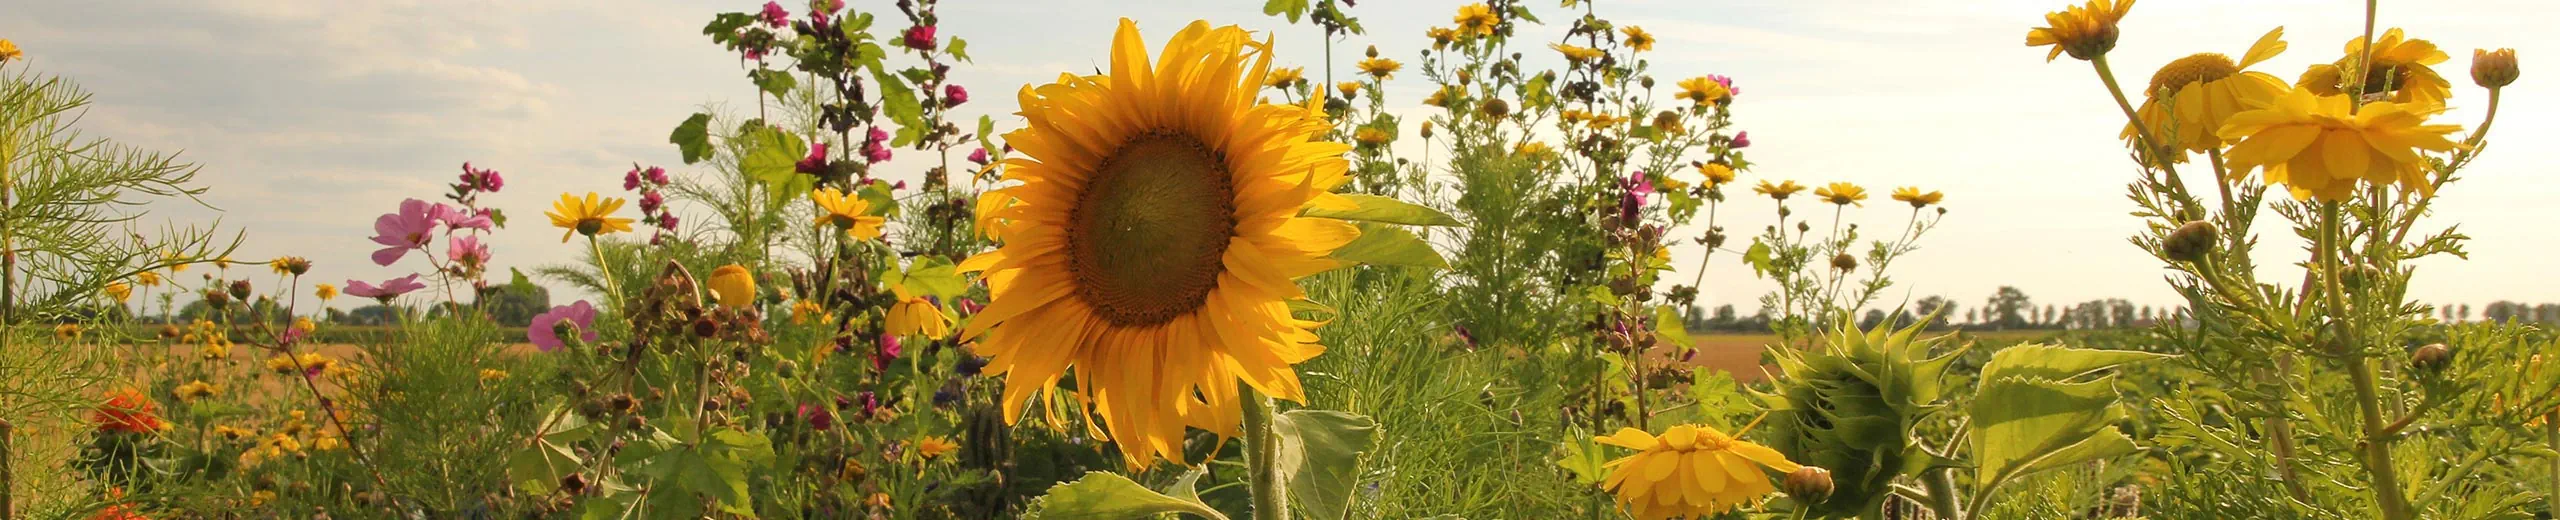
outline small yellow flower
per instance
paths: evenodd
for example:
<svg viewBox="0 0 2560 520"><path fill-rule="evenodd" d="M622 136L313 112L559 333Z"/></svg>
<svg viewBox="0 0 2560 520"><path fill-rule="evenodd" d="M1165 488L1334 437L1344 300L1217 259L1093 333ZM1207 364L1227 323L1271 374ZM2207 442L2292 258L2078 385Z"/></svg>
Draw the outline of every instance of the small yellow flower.
<svg viewBox="0 0 2560 520"><path fill-rule="evenodd" d="M1815 190L1815 195L1830 203L1837 205L1847 205L1856 204L1863 207L1862 201L1868 196L1863 188L1847 182L1834 182Z"/></svg>
<svg viewBox="0 0 2560 520"><path fill-rule="evenodd" d="M732 263L715 269L708 284L710 290L715 294L720 305L732 307L745 307L753 305L757 293L753 275L741 265Z"/></svg>
<svg viewBox="0 0 2560 520"><path fill-rule="evenodd" d="M902 285L892 284L891 288L898 301L889 311L886 325L890 334L897 336L922 336L939 339L948 335L953 322L932 300L910 292Z"/></svg>
<svg viewBox="0 0 2560 520"><path fill-rule="evenodd" d="M2362 91L2367 94L2390 92L2389 100L2401 104L2442 106L2451 94L2451 83L2430 66L2448 61L2449 55L2428 40L2406 37L2401 28L2391 28L2375 38L2370 56L2373 67L2365 79L2366 84ZM2345 56L2334 64L2343 70L2365 55L2364 39L2360 36L2349 40L2345 47Z"/></svg>
<svg viewBox="0 0 2560 520"><path fill-rule="evenodd" d="M339 294L339 290L335 285L326 283L316 284L315 296L324 301L331 300Z"/></svg>
<svg viewBox="0 0 2560 520"><path fill-rule="evenodd" d="M2153 75L2137 115L2162 149L2179 149L2200 153L2218 149L2228 143L2215 133L2233 114L2270 102L2287 90L2280 78L2264 73L2244 70L2250 66L2276 56L2286 49L2281 27L2265 34L2236 62L2221 53L2199 53L2175 60L2162 67ZM2120 135L2129 142L2135 141L2137 127L2129 122ZM2185 153L2174 153L2173 161L2183 161Z"/></svg>
<svg viewBox="0 0 2560 520"><path fill-rule="evenodd" d="M2065 53L2077 59L2090 60L2103 55L2112 49L2118 38L2118 23L2134 4L2134 0L2089 0L2085 5L2067 7L2065 11L2051 12L2046 15L2047 27L2032 28L2025 39L2028 47L2054 46L2048 55L2048 62Z"/></svg>
<svg viewBox="0 0 2560 520"><path fill-rule="evenodd" d="M65 323L56 326L55 330L56 336L61 339L77 341L84 333L83 327L75 323Z"/></svg>
<svg viewBox="0 0 2560 520"><path fill-rule="evenodd" d="M1767 470L1788 473L1804 468L1773 449L1729 436L1715 428L1702 425L1676 425L1658 436L1633 428L1623 428L1613 435L1595 438L1600 443L1638 450L1635 454L1609 461L1603 467L1609 471L1601 486L1614 493L1619 506L1638 520L1654 520L1715 516L1747 504L1754 504L1776 491Z"/></svg>
<svg viewBox="0 0 2560 520"><path fill-rule="evenodd" d="M1383 80L1392 78L1392 74L1400 70L1401 64L1393 59L1373 58L1364 59L1358 63L1359 69L1364 73L1379 79Z"/></svg>
<svg viewBox="0 0 2560 520"><path fill-rule="evenodd" d="M591 191L583 199L564 193L554 204L552 211L546 213L554 226L566 230L561 241L566 242L574 235L594 236L619 232L630 232L633 219L611 217L624 203L620 198L602 197Z"/></svg>
<svg viewBox="0 0 2560 520"><path fill-rule="evenodd" d="M315 451L320 451L324 452L333 451L343 447L343 440L332 431L323 429L317 437L311 442L311 449Z"/></svg>
<svg viewBox="0 0 2560 520"><path fill-rule="evenodd" d="M1697 164L1696 169L1705 177L1707 184L1711 187L1719 187L1724 184L1734 181L1737 177L1737 173L1730 165L1710 162Z"/></svg>
<svg viewBox="0 0 2560 520"><path fill-rule="evenodd" d="M1936 191L1922 192L1916 187L1902 187L1896 189L1892 194L1892 199L1911 204L1915 209L1937 204L1943 200L1943 193Z"/></svg>
<svg viewBox="0 0 2560 520"><path fill-rule="evenodd" d="M168 267L171 273L183 272L186 271L193 259L181 256L173 251L163 251L163 262L170 264Z"/></svg>
<svg viewBox="0 0 2560 520"><path fill-rule="evenodd" d="M196 380L189 383L181 385L173 389L173 393L183 401L191 402L203 398L217 396L222 392L221 387L201 380Z"/></svg>
<svg viewBox="0 0 2560 520"><path fill-rule="evenodd" d="M868 240L877 238L882 235L885 218L881 216L869 215L870 203L857 196L849 195L833 187L814 190L811 194L811 199L819 208L820 214L813 223L819 225L832 225L858 240Z"/></svg>
<svg viewBox="0 0 2560 520"><path fill-rule="evenodd" d="M2226 155L2233 172L2262 167L2266 182L2286 185L2297 199L2343 200L2355 194L2358 181L2379 184L2397 183L2402 189L2423 193L2432 192L2430 161L2420 151L2446 152L2466 147L2445 137L2461 126L2426 124L2426 119L2444 110L2441 105L2372 102L2357 110L2345 96L2321 96L2297 89L2275 99L2271 105L2235 115L2218 133L2225 139L2242 139Z"/></svg>
<svg viewBox="0 0 2560 520"><path fill-rule="evenodd" d="M868 506L878 509L887 510L892 509L892 500L891 496L883 492L874 492L865 498L864 503Z"/></svg>
<svg viewBox="0 0 2560 520"><path fill-rule="evenodd" d="M1550 44L1549 47L1561 53L1571 62L1580 63L1598 60L1605 56L1605 53L1597 49L1563 44Z"/></svg>
<svg viewBox="0 0 2560 520"><path fill-rule="evenodd" d="M1501 21L1500 16L1493 11L1491 7L1483 3L1462 6L1453 20L1458 34L1463 37L1470 38L1493 35Z"/></svg>
<svg viewBox="0 0 2560 520"><path fill-rule="evenodd" d="M1534 159L1543 158L1553 153L1550 147L1543 142L1533 141L1522 143L1516 146L1514 152L1517 155Z"/></svg>
<svg viewBox="0 0 2560 520"><path fill-rule="evenodd" d="M297 356L287 355L276 355L265 362L269 370L281 374L308 374L317 373L326 374L337 368L338 363L336 359L323 354L312 352Z"/></svg>
<svg viewBox="0 0 2560 520"><path fill-rule="evenodd" d="M249 500L251 507L261 507L272 501L276 498L276 493L269 490L260 490L252 493Z"/></svg>
<svg viewBox="0 0 2560 520"><path fill-rule="evenodd" d="M218 270L222 270L227 271L233 262L232 258L227 255L223 255L214 259L212 262Z"/></svg>
<svg viewBox="0 0 2560 520"><path fill-rule="evenodd" d="M1350 98L1355 97L1362 87L1360 83L1349 81L1337 83L1336 88L1345 98Z"/></svg>
<svg viewBox="0 0 2560 520"><path fill-rule="evenodd" d="M228 441L239 441L247 439L256 438L258 434L255 430L227 425L218 425L214 428L213 432Z"/></svg>
<svg viewBox="0 0 2560 520"><path fill-rule="evenodd" d="M1681 89L1678 98L1689 100L1695 105L1701 106L1720 102L1731 95L1730 89L1722 84L1706 77L1695 77L1679 81L1678 85Z"/></svg>
<svg viewBox="0 0 2560 520"><path fill-rule="evenodd" d="M208 360L227 359L230 355L233 344L228 338L217 334L206 336L193 336L201 339L203 343L199 350L201 357Z"/></svg>
<svg viewBox="0 0 2560 520"><path fill-rule="evenodd" d="M1354 131L1354 140L1362 146L1373 147L1382 145L1392 140L1392 135L1386 131L1378 128L1363 126Z"/></svg>
<svg viewBox="0 0 2560 520"><path fill-rule="evenodd" d="M1638 52L1650 51L1654 46L1655 38L1639 26L1628 25L1619 29L1625 36L1623 41L1627 46Z"/></svg>
<svg viewBox="0 0 2560 520"><path fill-rule="evenodd" d="M160 285L161 281L161 276L155 271L144 271L136 274L136 278L137 282L145 287L156 287Z"/></svg>
<svg viewBox="0 0 2560 520"><path fill-rule="evenodd" d="M316 332L317 326L316 322L306 317L297 317L292 325L293 329L298 330L306 334Z"/></svg>
<svg viewBox="0 0 2560 520"><path fill-rule="evenodd" d="M1426 34L1433 42L1434 49L1441 49L1445 47L1456 40L1458 36L1456 31L1452 29L1439 27L1433 27L1426 30Z"/></svg>
<svg viewBox="0 0 2560 520"><path fill-rule="evenodd" d="M15 60L23 56L23 52L12 41L5 39L0 39L0 63L3 63Z"/></svg>
<svg viewBox="0 0 2560 520"><path fill-rule="evenodd" d="M1303 80L1303 71L1301 67L1272 69L1265 77L1265 84L1270 87L1279 88L1288 88Z"/></svg>
<svg viewBox="0 0 2560 520"><path fill-rule="evenodd" d="M915 445L917 453L927 460L935 460L959 448L957 444L945 437L939 436L927 436L917 441Z"/></svg>
<svg viewBox="0 0 2560 520"><path fill-rule="evenodd" d="M123 281L108 283L103 289L104 293L119 303L124 303L128 301L131 295L131 286Z"/></svg>
<svg viewBox="0 0 2560 520"><path fill-rule="evenodd" d="M2299 77L2294 87L2322 96L2340 95L2344 93L2341 87L2343 80L2340 68L2332 64L2313 64Z"/></svg>
<svg viewBox="0 0 2560 520"><path fill-rule="evenodd" d="M793 324L806 324L820 317L826 311L822 305L814 301L806 299L800 299L795 301L791 308L792 315L791 319Z"/></svg>
<svg viewBox="0 0 2560 520"><path fill-rule="evenodd" d="M478 373L479 380L483 383L489 383L503 380L509 377L509 373L505 371L497 369L481 369Z"/></svg>
<svg viewBox="0 0 2560 520"><path fill-rule="evenodd" d="M1781 201L1796 193L1800 192L1806 188L1791 180L1783 181L1782 183L1774 184L1767 180L1761 180L1754 189L1754 191Z"/></svg>

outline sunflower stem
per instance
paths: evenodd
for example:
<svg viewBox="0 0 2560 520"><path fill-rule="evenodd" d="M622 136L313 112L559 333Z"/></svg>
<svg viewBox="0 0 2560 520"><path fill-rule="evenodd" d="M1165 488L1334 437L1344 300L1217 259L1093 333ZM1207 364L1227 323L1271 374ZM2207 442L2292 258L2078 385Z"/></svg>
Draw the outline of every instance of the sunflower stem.
<svg viewBox="0 0 2560 520"><path fill-rule="evenodd" d="M1278 442L1273 422L1274 400L1248 386L1239 384L1239 392L1243 399L1244 434L1248 459L1249 483L1253 507L1251 516L1255 520L1289 520L1288 501L1285 487L1281 484L1278 463Z"/></svg>
<svg viewBox="0 0 2560 520"><path fill-rule="evenodd" d="M1964 518L1963 511L1958 502L1953 481L1953 468L1940 467L1929 471L1923 482L1927 491L1928 505L1934 518L1941 520L1956 520Z"/></svg>

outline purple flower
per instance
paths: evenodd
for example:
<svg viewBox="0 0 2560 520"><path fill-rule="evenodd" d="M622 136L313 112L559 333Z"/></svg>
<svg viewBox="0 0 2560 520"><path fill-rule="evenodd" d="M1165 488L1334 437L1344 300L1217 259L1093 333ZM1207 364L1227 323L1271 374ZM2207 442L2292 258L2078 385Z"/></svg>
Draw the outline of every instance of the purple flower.
<svg viewBox="0 0 2560 520"><path fill-rule="evenodd" d="M464 266L476 268L485 265L490 257L490 251L488 245L481 243L476 235L463 235L452 239L449 243L449 260Z"/></svg>
<svg viewBox="0 0 2560 520"><path fill-rule="evenodd" d="M811 148L809 154L797 163L795 168L798 173L813 175L823 175L827 169L827 158L828 144L823 142L817 142Z"/></svg>
<svg viewBox="0 0 2560 520"><path fill-rule="evenodd" d="M1734 88L1732 78L1723 75L1715 74L1711 74L1706 77L1711 81L1715 82L1726 88L1729 96L1737 96L1743 92L1735 86Z"/></svg>
<svg viewBox="0 0 2560 520"><path fill-rule="evenodd" d="M1748 148L1751 144L1747 131L1740 131L1732 138L1731 148Z"/></svg>
<svg viewBox="0 0 2560 520"><path fill-rule="evenodd" d="M659 226L667 231L675 231L678 226L678 219L673 213L665 213L660 216L660 222Z"/></svg>
<svg viewBox="0 0 2560 520"><path fill-rule="evenodd" d="M637 165L627 173L623 181L623 188L627 191L638 189L642 181L641 170Z"/></svg>
<svg viewBox="0 0 2560 520"><path fill-rule="evenodd" d="M643 171L644 175L649 182L653 184L663 186L669 184L670 181L666 170L660 167L652 166Z"/></svg>
<svg viewBox="0 0 2560 520"><path fill-rule="evenodd" d="M652 190L645 193L640 198L638 204L641 211L645 213L654 212L665 202L660 192Z"/></svg>
<svg viewBox="0 0 2560 520"><path fill-rule="evenodd" d="M409 250L421 248L428 242L436 227L435 210L445 206L416 199L408 199L402 202L399 211L379 216L375 222L376 234L371 240L386 247L373 253L371 257L378 265L389 266L401 259Z"/></svg>
<svg viewBox="0 0 2560 520"><path fill-rule="evenodd" d="M946 108L960 105L966 103L969 99L967 90L960 85L956 84L946 85L944 95Z"/></svg>
<svg viewBox="0 0 2560 520"><path fill-rule="evenodd" d="M485 210L473 210L465 208L457 208L439 203L431 207L429 215L431 219L448 227L449 231L457 231L461 229L474 229L486 232L493 230L493 223Z"/></svg>
<svg viewBox="0 0 2560 520"><path fill-rule="evenodd" d="M474 191L487 192L496 192L500 190L504 183L498 172L494 170L477 169L467 162L463 166L463 172L459 177L461 184Z"/></svg>
<svg viewBox="0 0 2560 520"><path fill-rule="evenodd" d="M889 161L892 155L887 145L890 136L886 131L876 127L871 127L868 132L863 151L866 160L872 163L877 163Z"/></svg>
<svg viewBox="0 0 2560 520"><path fill-rule="evenodd" d="M976 148L967 156L967 160L973 163L983 165L989 163L989 157L987 151L983 148Z"/></svg>
<svg viewBox="0 0 2560 520"><path fill-rule="evenodd" d="M989 360L979 356L965 354L955 366L955 373L964 376L976 376L982 373L984 367L989 364Z"/></svg>
<svg viewBox="0 0 2560 520"><path fill-rule="evenodd" d="M347 280L344 293L354 296L372 298L385 302L410 292L425 288L425 284L419 281L420 274L412 274L405 277L386 280L378 286L357 280Z"/></svg>
<svg viewBox="0 0 2560 520"><path fill-rule="evenodd" d="M768 1L763 7L761 14L763 22L772 27L777 28L785 26L788 22L789 12L777 2Z"/></svg>
<svg viewBox="0 0 2560 520"><path fill-rule="evenodd" d="M598 338L593 326L598 311L586 301L582 300L566 306L558 306L533 318L527 330L528 339L542 352L551 352L560 349L565 343L559 334L559 326L565 322L575 326L578 339L583 342L593 342Z"/></svg>
<svg viewBox="0 0 2560 520"><path fill-rule="evenodd" d="M904 32L903 41L905 46L914 49L922 51L929 51L935 49L936 43L935 33L937 29L933 26L921 25L911 27Z"/></svg>

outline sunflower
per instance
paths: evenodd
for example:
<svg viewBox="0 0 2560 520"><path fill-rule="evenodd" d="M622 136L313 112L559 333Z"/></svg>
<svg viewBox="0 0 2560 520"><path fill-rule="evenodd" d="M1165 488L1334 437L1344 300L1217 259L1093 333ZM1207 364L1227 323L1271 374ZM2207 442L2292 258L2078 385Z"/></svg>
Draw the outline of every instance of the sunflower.
<svg viewBox="0 0 2560 520"><path fill-rule="evenodd" d="M1563 44L1550 44L1549 47L1564 55L1570 62L1579 63L1597 60L1605 56L1604 52L1597 49Z"/></svg>
<svg viewBox="0 0 2560 520"><path fill-rule="evenodd" d="M1005 136L1023 154L1007 160L1005 193L1020 200L1005 210L979 217L1010 219L1002 248L964 261L962 271L983 271L993 299L962 332L989 361L988 374L1005 374L1004 412L1008 422L1019 420L1023 405L1070 373L1130 465L1141 468L1160 458L1180 461L1185 425L1233 437L1241 421L1239 382L1272 397L1302 402L1304 392L1291 366L1321 353L1312 322L1293 319L1286 302L1305 296L1293 280L1338 266L1328 255L1361 233L1346 221L1299 216L1306 207L1349 209L1357 205L1330 191L1345 182L1349 145L1319 140L1331 126L1316 108L1258 103L1254 94L1269 72L1269 46L1239 28L1193 23L1175 35L1157 60L1150 60L1134 22L1123 19L1114 40L1110 74L1062 78L1060 83L1022 90L1020 110L1028 125Z"/></svg>
<svg viewBox="0 0 2560 520"><path fill-rule="evenodd" d="M1654 47L1655 38L1639 26L1630 25L1619 29L1624 36L1623 42L1629 47L1638 52L1650 51Z"/></svg>
<svg viewBox="0 0 2560 520"><path fill-rule="evenodd" d="M1289 88L1303 79L1303 72L1302 67L1273 69L1266 78L1265 85L1276 88Z"/></svg>
<svg viewBox="0 0 2560 520"><path fill-rule="evenodd" d="M1941 191L1920 192L1919 188L1906 186L1894 190L1891 196L1893 200L1909 203L1916 209L1940 203L1944 197Z"/></svg>
<svg viewBox="0 0 2560 520"><path fill-rule="evenodd" d="M624 202L617 198L601 198L591 191L583 200L565 193L555 203L552 211L547 213L553 225L565 230L562 241L567 242L572 235L582 234L591 237L602 234L632 231L632 219L610 217Z"/></svg>
<svg viewBox="0 0 2560 520"><path fill-rule="evenodd" d="M1383 58L1371 57L1358 62L1358 68L1365 73L1379 79L1383 80L1392 78L1392 74L1400 70L1401 64L1395 60Z"/></svg>
<svg viewBox="0 0 2560 520"><path fill-rule="evenodd" d="M1602 466L1609 471L1602 486L1616 494L1618 504L1638 520L1653 520L1688 517L1711 517L1757 500L1776 491L1766 470L1791 473L1804 468L1771 448L1734 438L1713 427L1701 425L1675 425L1658 436L1633 428L1623 428L1611 436L1595 437L1600 443L1638 450L1635 454L1613 460Z"/></svg>
<svg viewBox="0 0 2560 520"><path fill-rule="evenodd" d="M1700 163L1695 167L1704 177L1709 187L1719 187L1724 184L1734 181L1737 177L1737 172L1729 165L1721 163Z"/></svg>
<svg viewBox="0 0 2560 520"><path fill-rule="evenodd" d="M2218 132L2223 139L2240 140L2227 154L2234 172L2262 166L2266 182L2285 184L2297 199L2341 200L2352 196L2358 180L2379 184L2396 182L2404 189L2430 193L2429 162L2419 151L2447 152L2464 146L2445 137L2460 129L2459 125L2425 125L2427 118L2443 110L2441 105L2408 105L2392 102L2370 102L2358 110L2346 96L2319 96L2305 90L2295 90L2277 98L2265 108L2238 113Z"/></svg>
<svg viewBox="0 0 2560 520"><path fill-rule="evenodd" d="M1453 19L1458 36L1469 38L1493 35L1502 19L1485 3L1477 3L1461 7Z"/></svg>
<svg viewBox="0 0 2560 520"><path fill-rule="evenodd" d="M1761 180L1754 189L1755 192L1769 196L1774 199L1782 201L1792 195L1806 189L1790 179L1777 184L1773 184L1767 180Z"/></svg>
<svg viewBox="0 0 2560 520"><path fill-rule="evenodd" d="M2451 95L2451 83L2430 66L2448 61L2449 55L2428 40L2405 37L2402 28L2392 28L2373 40L2371 56L2372 72L2366 74L2364 94L2391 92L2390 101L2410 105L2442 105ZM2350 39L2345 48L2346 56L2333 65L2342 71L2351 70L2355 60L2365 55L2364 40L2360 37Z"/></svg>
<svg viewBox="0 0 2560 520"><path fill-rule="evenodd" d="M868 214L870 204L858 197L851 196L835 188L830 187L814 190L810 196L821 212L812 224L833 225L858 240L869 240L881 236L885 218Z"/></svg>
<svg viewBox="0 0 2560 520"><path fill-rule="evenodd" d="M886 315L886 324L889 334L896 336L922 336L938 339L949 335L953 320L943 313L939 305L924 296L911 293L904 285L892 284L890 288L897 300Z"/></svg>
<svg viewBox="0 0 2560 520"><path fill-rule="evenodd" d="M2054 46L2048 55L2048 62L2067 52L2076 59L2089 60L2101 56L2113 48L2118 37L2118 23L2134 4L2134 0L2090 0L2083 5L2067 7L2065 11L2049 12L2046 16L2047 27L2032 28L2027 36L2026 45L2030 47Z"/></svg>
<svg viewBox="0 0 2560 520"><path fill-rule="evenodd" d="M1730 89L1722 84L1706 77L1695 77L1679 81L1678 85L1681 89L1677 98L1689 100L1695 105L1706 105L1719 102L1732 95Z"/></svg>
<svg viewBox="0 0 2560 520"><path fill-rule="evenodd" d="M2285 83L2276 77L2262 72L2243 72L2247 67L2273 57L2287 48L2280 27L2261 37L2237 63L2221 53L2199 53L2170 62L2155 73L2144 93L2146 99L2137 111L2143 127L2154 133L2163 149L2173 147L2200 153L2219 149L2228 143L2215 133L2232 115L2269 102L2287 90ZM2137 139L2137 127L2129 123L2120 136L2130 142ZM2173 154L2182 162L2184 153Z"/></svg>

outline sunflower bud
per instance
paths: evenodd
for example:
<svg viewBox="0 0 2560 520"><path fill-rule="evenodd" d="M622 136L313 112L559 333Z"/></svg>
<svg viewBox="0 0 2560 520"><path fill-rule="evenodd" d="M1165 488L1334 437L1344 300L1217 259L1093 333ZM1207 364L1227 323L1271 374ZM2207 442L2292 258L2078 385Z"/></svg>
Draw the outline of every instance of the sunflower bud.
<svg viewBox="0 0 2560 520"><path fill-rule="evenodd" d="M1819 467L1805 466L1789 474L1783 479L1783 489L1789 496L1817 502L1834 492L1834 484L1830 471Z"/></svg>
<svg viewBox="0 0 2560 520"><path fill-rule="evenodd" d="M2513 83L2520 75L2514 50L2510 48L2503 48L2495 51L2475 49L2471 72L2472 77L2479 86L2490 89L2498 89Z"/></svg>
<svg viewBox="0 0 2560 520"><path fill-rule="evenodd" d="M1481 106L1482 113L1490 118L1497 119L1508 117L1510 108L1508 103L1500 98L1488 98Z"/></svg>
<svg viewBox="0 0 2560 520"><path fill-rule="evenodd" d="M2165 255L2176 261L2193 262L2202 260L2207 254L2211 253L2218 240L2219 231L2217 226L2210 222L2199 220L2186 223L2173 232L2163 241L2162 248Z"/></svg>
<svg viewBox="0 0 2560 520"><path fill-rule="evenodd" d="M230 294L233 298L246 302L252 291L252 287L249 281L245 280L232 281L228 288Z"/></svg>
<svg viewBox="0 0 2560 520"><path fill-rule="evenodd" d="M1846 272L1855 270L1858 265L1858 260L1852 255L1845 253L1841 253L1834 256L1831 261L1831 265L1835 269Z"/></svg>
<svg viewBox="0 0 2560 520"><path fill-rule="evenodd" d="M2447 345L2440 343L2432 343L2419 348L2411 354L2410 360L2413 371L2428 374L2440 373L2449 363L2453 354Z"/></svg>

